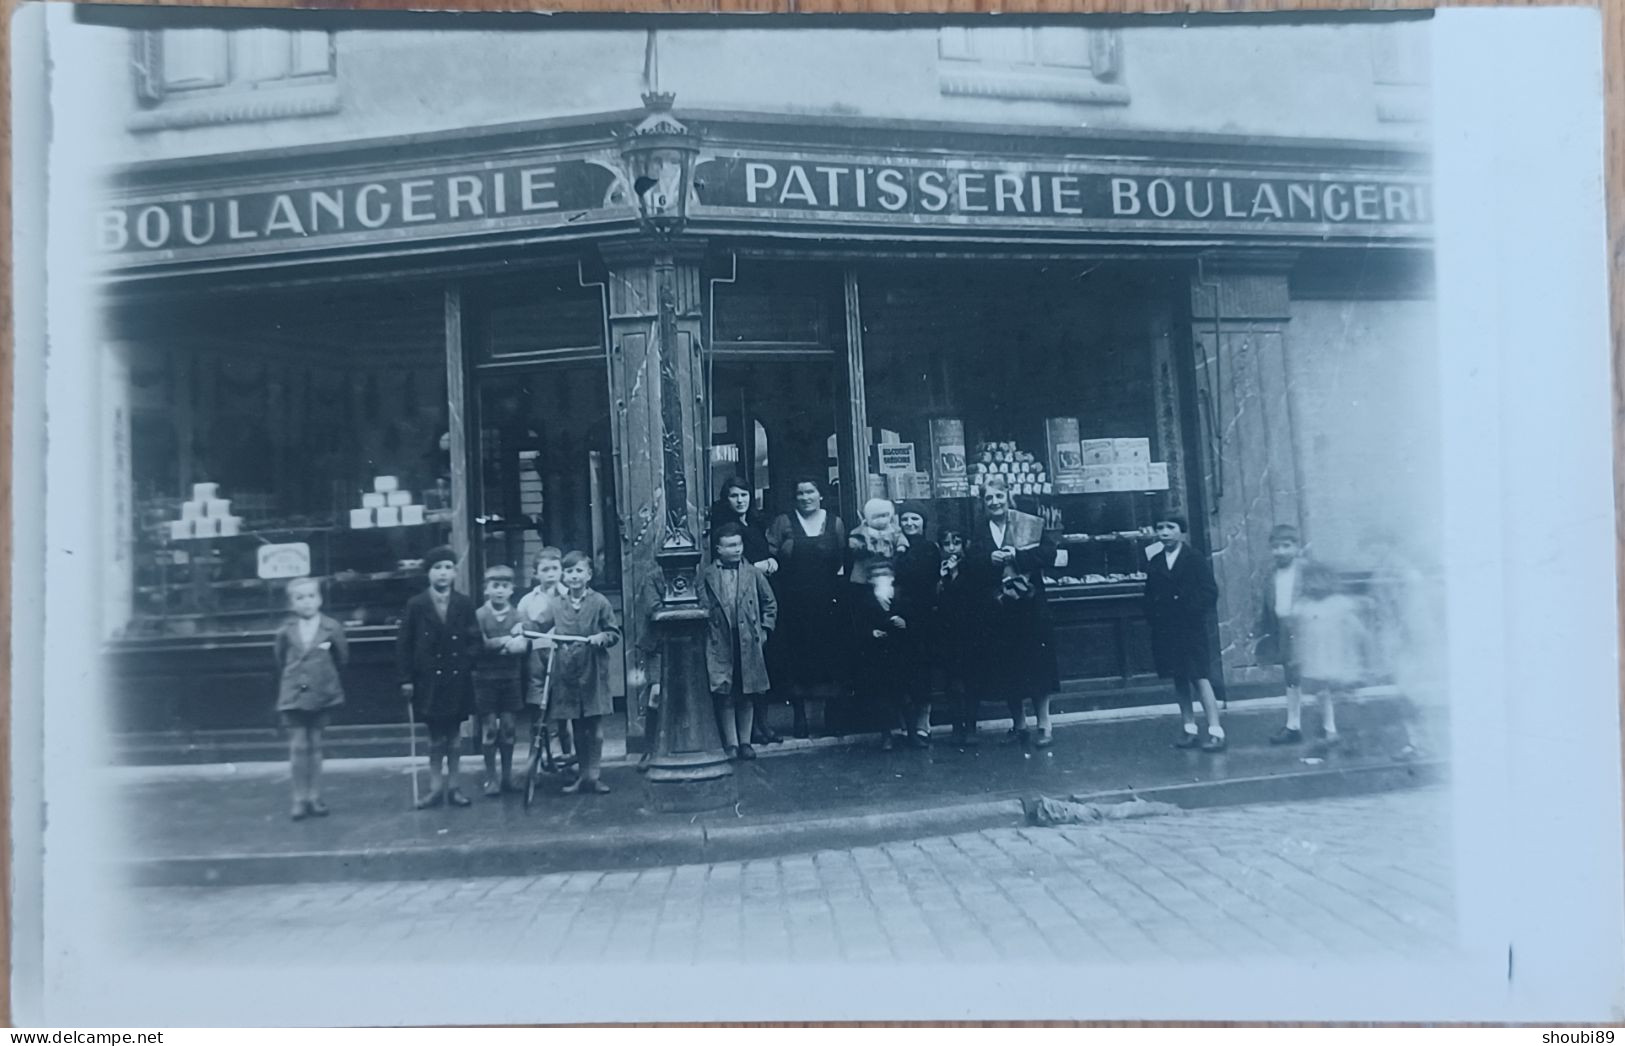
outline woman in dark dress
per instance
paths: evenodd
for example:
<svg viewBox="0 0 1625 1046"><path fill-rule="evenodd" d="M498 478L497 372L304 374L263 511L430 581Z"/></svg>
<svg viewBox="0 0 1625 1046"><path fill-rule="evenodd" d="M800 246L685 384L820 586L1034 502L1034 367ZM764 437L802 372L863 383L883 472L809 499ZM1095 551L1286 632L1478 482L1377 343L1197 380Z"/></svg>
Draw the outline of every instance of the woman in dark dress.
<svg viewBox="0 0 1625 1046"><path fill-rule="evenodd" d="M941 552L939 546L925 535L925 515L918 509L907 505L900 511L899 524L910 545L897 556L896 569L897 585L910 611L901 644L901 680L906 696L906 725L908 742L915 747L923 747L929 743L935 663L938 591L941 578Z"/></svg>
<svg viewBox="0 0 1625 1046"><path fill-rule="evenodd" d="M776 691L788 695L793 707L795 736L807 738L806 698L810 688L832 681L832 666L840 663L844 640L840 601L847 532L838 514L824 509L821 485L812 477L801 477L795 483L795 511L777 517L767 531L768 556L777 568L771 579L780 607L779 625L769 643L769 672Z"/></svg>
<svg viewBox="0 0 1625 1046"><path fill-rule="evenodd" d="M982 691L991 697L1003 696L1011 711L1015 739L1027 740L1025 702L1030 700L1035 708L1039 736L1034 744L1044 748L1051 743L1050 701L1054 692L1059 689L1057 661L1046 607L1044 571L1055 566L1056 549L1038 517L1011 509L1008 487L1000 476L990 476L983 490L984 519L973 529L965 566L980 609L982 637L976 654Z"/></svg>
<svg viewBox="0 0 1625 1046"><path fill-rule="evenodd" d="M750 510L754 494L745 482L735 476L722 485L719 499L711 508L709 515L711 537L707 543L714 548L714 534L723 526L730 523L738 525L744 536L744 558L773 583L778 565L769 548L765 530L757 514ZM782 740L767 723L765 705L766 699L757 697L751 736L747 744L772 744Z"/></svg>

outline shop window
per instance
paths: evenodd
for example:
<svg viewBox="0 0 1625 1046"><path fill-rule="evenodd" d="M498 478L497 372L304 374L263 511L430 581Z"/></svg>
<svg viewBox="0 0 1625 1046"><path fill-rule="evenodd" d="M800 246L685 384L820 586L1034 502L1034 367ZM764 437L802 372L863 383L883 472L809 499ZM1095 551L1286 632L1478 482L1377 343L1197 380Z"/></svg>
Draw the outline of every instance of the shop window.
<svg viewBox="0 0 1625 1046"><path fill-rule="evenodd" d="M1427 89L1430 79L1430 46L1429 23L1409 21L1370 26L1370 49L1379 118L1386 122L1421 122L1427 119Z"/></svg>
<svg viewBox="0 0 1625 1046"><path fill-rule="evenodd" d="M1068 26L946 26L939 30L939 81L942 94L981 97L1126 105L1130 98L1122 82L1121 36L1117 31Z"/></svg>
<svg viewBox="0 0 1625 1046"><path fill-rule="evenodd" d="M1154 268L981 266L973 268L942 267L864 271L860 277L870 493L921 506L932 532L946 526L963 531L977 522L980 476L999 472L1010 482L1016 508L1041 517L1067 555L1051 576L1055 598L1134 594L1143 578L1143 534L1161 513L1184 509L1181 437L1176 393L1158 375L1177 286L1172 277Z"/></svg>
<svg viewBox="0 0 1625 1046"><path fill-rule="evenodd" d="M227 122L319 115L337 111L336 53L332 34L326 31L269 29L227 30L198 28L139 31L134 38L135 91L142 108L131 123L135 129L158 129Z"/></svg>
<svg viewBox="0 0 1625 1046"><path fill-rule="evenodd" d="M420 560L425 550L449 539L452 514L443 313L438 292L424 289L408 294L203 300L159 322L153 309L112 321L119 340L107 350L120 361L128 422L127 455L114 455L114 491L129 490L128 607L112 621L113 635L127 639L264 635L286 616L283 587L290 576L311 575L324 581L325 612L352 627L389 626L423 582Z"/></svg>

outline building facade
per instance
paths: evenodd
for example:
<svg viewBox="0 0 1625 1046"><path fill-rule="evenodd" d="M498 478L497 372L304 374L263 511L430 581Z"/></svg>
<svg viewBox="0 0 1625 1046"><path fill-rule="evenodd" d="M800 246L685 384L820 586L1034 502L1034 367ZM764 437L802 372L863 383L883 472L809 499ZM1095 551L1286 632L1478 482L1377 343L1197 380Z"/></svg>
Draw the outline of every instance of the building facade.
<svg viewBox="0 0 1625 1046"><path fill-rule="evenodd" d="M847 519L875 492L920 506L932 528L969 525L979 476L1003 471L1065 549L1050 594L1064 686L1099 703L1147 700L1151 662L1138 598L1143 530L1160 514L1186 514L1220 578L1219 648L1231 687L1275 681L1249 644L1273 524L1298 524L1317 555L1357 573L1393 544L1431 547L1437 479L1426 21L1154 25L890 22L884 28L582 24L543 29L385 28L296 19L259 26L77 23L71 65L96 84L111 158L93 229L104 303L101 394L108 406L105 634L121 730L187 730L268 722L267 638L282 613L281 579L306 572L325 579L328 607L356 636L350 722L394 722L393 623L434 543L465 549L464 584L492 562L528 567L543 544L587 551L628 632L616 678L633 738L658 664L654 612L686 597L710 502L728 479L743 479L762 514L789 512L796 478L813 476Z"/></svg>

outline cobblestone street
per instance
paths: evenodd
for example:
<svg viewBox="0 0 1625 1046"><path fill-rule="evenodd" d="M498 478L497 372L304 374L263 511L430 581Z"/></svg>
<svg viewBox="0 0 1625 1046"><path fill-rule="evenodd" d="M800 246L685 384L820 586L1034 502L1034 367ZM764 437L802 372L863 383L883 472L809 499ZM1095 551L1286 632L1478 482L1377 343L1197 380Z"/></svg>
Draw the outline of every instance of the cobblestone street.
<svg viewBox="0 0 1625 1046"><path fill-rule="evenodd" d="M782 858L629 871L465 880L263 887L135 889L128 930L143 958L265 963L308 960L313 954L337 961L396 960L466 950L490 959L533 958L536 962L669 960L752 961L1129 960L1408 955L1449 945L1453 934L1447 792L1426 790L1325 801L1223 809L1107 825L996 830Z"/></svg>

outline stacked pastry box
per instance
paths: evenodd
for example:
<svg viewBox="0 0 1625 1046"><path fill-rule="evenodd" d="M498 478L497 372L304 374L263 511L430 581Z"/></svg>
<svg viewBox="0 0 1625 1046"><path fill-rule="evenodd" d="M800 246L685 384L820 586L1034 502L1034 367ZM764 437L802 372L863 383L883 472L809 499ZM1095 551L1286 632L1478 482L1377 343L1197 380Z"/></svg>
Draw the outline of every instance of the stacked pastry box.
<svg viewBox="0 0 1625 1046"><path fill-rule="evenodd" d="M218 483L206 482L194 484L191 498L180 505L181 519L168 521L169 536L171 541L237 536L241 534L242 518L231 513L231 500L218 497Z"/></svg>
<svg viewBox="0 0 1625 1046"><path fill-rule="evenodd" d="M1034 454L1021 450L1014 441L992 441L978 444L973 453L973 461L971 465L971 495L979 497L989 475L1001 475L1005 477L1011 493L1020 496L1036 496L1053 494L1055 490L1045 465L1037 460Z"/></svg>
<svg viewBox="0 0 1625 1046"><path fill-rule="evenodd" d="M1150 461L1150 440L1139 437L1124 438L1106 440L1081 440L1082 494L1110 494L1117 491L1168 491L1168 461Z"/></svg>
<svg viewBox="0 0 1625 1046"><path fill-rule="evenodd" d="M411 492L400 489L397 476L378 476L373 478L373 491L362 493L362 506L350 509L350 525L352 529L364 529L422 525L425 521L424 505L414 504Z"/></svg>

